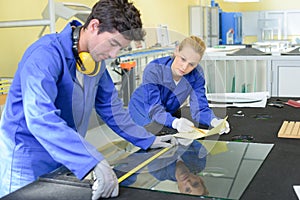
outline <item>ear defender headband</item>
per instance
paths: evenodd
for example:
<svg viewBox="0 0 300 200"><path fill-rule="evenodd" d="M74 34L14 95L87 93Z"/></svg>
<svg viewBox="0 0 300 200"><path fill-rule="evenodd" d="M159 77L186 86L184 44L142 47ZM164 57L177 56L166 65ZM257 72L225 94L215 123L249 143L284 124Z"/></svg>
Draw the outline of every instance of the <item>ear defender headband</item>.
<svg viewBox="0 0 300 200"><path fill-rule="evenodd" d="M72 48L76 61L76 67L78 71L89 76L95 76L99 73L100 69L100 67L99 63L94 61L90 54L88 52L84 52L78 53L78 42L79 42L81 26L79 26L74 29L72 34L73 44Z"/></svg>

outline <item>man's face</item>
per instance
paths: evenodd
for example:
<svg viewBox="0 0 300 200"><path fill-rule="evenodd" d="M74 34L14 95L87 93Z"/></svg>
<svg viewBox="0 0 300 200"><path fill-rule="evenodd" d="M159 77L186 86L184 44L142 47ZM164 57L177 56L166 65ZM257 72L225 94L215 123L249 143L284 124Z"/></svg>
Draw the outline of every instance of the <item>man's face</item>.
<svg viewBox="0 0 300 200"><path fill-rule="evenodd" d="M120 50L126 47L130 44L130 40L125 39L123 35L116 31L116 32L112 33L108 32L104 32L99 34L93 34L93 36L89 39L88 44L88 50L94 60L97 62L107 59L112 58L116 58Z"/></svg>

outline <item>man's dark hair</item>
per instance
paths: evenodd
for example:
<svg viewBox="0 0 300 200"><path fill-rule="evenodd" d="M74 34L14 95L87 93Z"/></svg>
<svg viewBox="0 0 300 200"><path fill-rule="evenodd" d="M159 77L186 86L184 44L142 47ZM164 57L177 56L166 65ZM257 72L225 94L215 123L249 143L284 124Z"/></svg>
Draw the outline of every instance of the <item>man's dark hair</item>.
<svg viewBox="0 0 300 200"><path fill-rule="evenodd" d="M143 39L145 35L145 31L142 28L142 23L139 10L132 4L134 3L129 3L128 0L101 0L94 5L91 13L87 19L83 27L86 28L92 19L98 19L100 23L99 29L98 33L107 32L105 31L112 33L116 31L120 32L126 39L138 41Z"/></svg>

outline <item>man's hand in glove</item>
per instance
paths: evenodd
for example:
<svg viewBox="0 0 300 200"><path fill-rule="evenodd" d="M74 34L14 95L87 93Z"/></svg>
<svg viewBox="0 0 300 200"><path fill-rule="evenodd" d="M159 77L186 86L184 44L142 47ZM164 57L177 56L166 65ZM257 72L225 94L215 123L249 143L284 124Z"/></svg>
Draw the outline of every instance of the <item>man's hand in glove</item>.
<svg viewBox="0 0 300 200"><path fill-rule="evenodd" d="M170 135L165 135L161 136L156 136L155 140L154 141L150 147L151 149L160 148L170 147L178 144L178 143L174 136Z"/></svg>
<svg viewBox="0 0 300 200"><path fill-rule="evenodd" d="M172 126L175 130L176 128L178 132L189 132L193 131L193 126L194 126L193 122L192 122L185 118L177 118L172 122Z"/></svg>
<svg viewBox="0 0 300 200"><path fill-rule="evenodd" d="M220 135L225 133L226 134L230 132L230 127L228 122L226 120L225 124L226 122L224 129L221 130L219 134L220 134ZM211 126L214 127L218 126L219 124L223 122L223 119L219 119L215 118L211 121Z"/></svg>
<svg viewBox="0 0 300 200"><path fill-rule="evenodd" d="M105 160L100 161L95 167L93 172L94 178L94 183L92 187L92 200L96 200L102 197L105 198L114 197L118 196L119 191L119 187L117 178L114 172L107 161Z"/></svg>

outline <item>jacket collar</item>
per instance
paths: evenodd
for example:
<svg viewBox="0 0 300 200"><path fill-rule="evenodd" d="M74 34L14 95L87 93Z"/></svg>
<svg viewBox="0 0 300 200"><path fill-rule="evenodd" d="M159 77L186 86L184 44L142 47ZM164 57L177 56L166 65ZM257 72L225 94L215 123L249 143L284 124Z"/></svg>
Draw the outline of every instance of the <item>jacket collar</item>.
<svg viewBox="0 0 300 200"><path fill-rule="evenodd" d="M58 34L58 39L60 43L62 46L66 60L67 64L69 67L70 72L72 75L74 81L76 78L76 61L74 57L73 50L72 51L73 42L72 35L73 31L72 27L76 27L81 25L81 23L76 20L73 20L73 21L67 24L66 27L62 30L60 34Z"/></svg>
<svg viewBox="0 0 300 200"><path fill-rule="evenodd" d="M59 40L62 45L63 43L62 47L65 53L66 57L66 58L73 59L74 57L72 49L73 44L72 35L72 31L73 33L72 25L74 28L74 26L76 27L81 25L81 23L75 20L73 20L73 21L67 24L67 25L58 36L58 40Z"/></svg>
<svg viewBox="0 0 300 200"><path fill-rule="evenodd" d="M163 67L163 72L162 70L163 76L163 82L167 84L173 82L174 82L173 79L172 71L171 66L174 60L174 57L169 57L165 63L162 63Z"/></svg>

